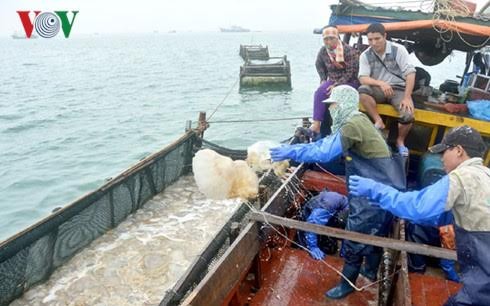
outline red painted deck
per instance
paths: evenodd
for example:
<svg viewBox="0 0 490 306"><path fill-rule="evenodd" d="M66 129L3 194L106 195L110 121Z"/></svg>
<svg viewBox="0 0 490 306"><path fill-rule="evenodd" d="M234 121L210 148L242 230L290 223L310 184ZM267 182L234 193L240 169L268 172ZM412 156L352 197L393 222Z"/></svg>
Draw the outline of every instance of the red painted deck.
<svg viewBox="0 0 490 306"><path fill-rule="evenodd" d="M286 248L281 251L272 251L270 258L262 258L262 261L268 259L268 262L263 265L263 277L260 290L256 293L250 301L250 305L284 306L285 305L297 306L302 305L354 305L359 306L376 304L377 298L377 285L370 287L364 291L360 292L354 292L344 299L338 300L332 300L325 297L324 293L338 283L341 278L335 272L322 262L312 259L305 251L297 249ZM343 265L343 260L337 257L327 256L326 262L338 269L341 270ZM357 286L362 286L370 283L364 277L360 276L357 281Z"/></svg>
<svg viewBox="0 0 490 306"><path fill-rule="evenodd" d="M415 273L410 273L409 277L411 292L413 306L439 306L444 304L448 297L457 292L461 286L460 284L446 280L440 277Z"/></svg>

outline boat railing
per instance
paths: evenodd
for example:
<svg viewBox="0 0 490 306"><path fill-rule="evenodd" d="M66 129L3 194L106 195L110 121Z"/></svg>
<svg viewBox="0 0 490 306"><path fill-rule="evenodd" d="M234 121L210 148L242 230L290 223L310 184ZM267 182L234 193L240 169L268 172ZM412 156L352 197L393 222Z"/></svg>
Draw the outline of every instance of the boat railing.
<svg viewBox="0 0 490 306"><path fill-rule="evenodd" d="M267 60L255 60L247 59L244 64L240 68L240 88L246 87L266 86L276 85L285 86L285 88L290 89L291 87L291 71L290 64L286 56L281 57L271 57Z"/></svg>
<svg viewBox="0 0 490 306"><path fill-rule="evenodd" d="M242 271L247 268L259 249L259 241L257 237L260 229L256 223L250 222L250 205L243 204L198 257L186 272L171 289L166 292L165 296L159 306L187 304L184 300L192 299L195 305L217 305L215 302L225 300L227 289L233 288L235 280L240 279ZM261 178L260 197L253 205L253 207L272 214L284 214L288 208L288 202L282 199L292 195L288 192L292 180L305 170L300 165L285 182L281 183L276 176L267 171ZM208 287L210 283L219 284L220 288L208 288L204 290L197 290L199 296L190 298L189 294L196 291L196 287L206 284ZM229 256L229 252L240 253L240 256ZM216 292L220 296L213 296L210 292ZM205 280L209 277L216 281Z"/></svg>
<svg viewBox="0 0 490 306"><path fill-rule="evenodd" d="M406 142L411 154L419 156L423 155L429 147L441 141L445 133L451 128L463 125L467 125L472 127L479 131L487 145L490 143L490 122L473 118L425 108L415 108L414 114L415 120L414 125L407 138ZM394 136L399 116L397 111L391 104L377 104L377 109L380 115L385 118L385 121L390 129L390 133ZM484 155L484 164L490 166L490 149ZM360 105L361 111L365 109Z"/></svg>
<svg viewBox="0 0 490 306"><path fill-rule="evenodd" d="M109 230L115 227L128 216L140 208L151 198L162 191L181 176L190 172L194 147L197 143L197 135L194 130L189 130L176 141L158 152L147 157L94 191L83 196L65 207L55 210L52 214L10 238L0 243L0 306L7 305L30 287L49 278L53 271L71 258L86 246Z"/></svg>
<svg viewBox="0 0 490 306"><path fill-rule="evenodd" d="M268 46L256 45L240 45L240 49L239 54L244 60L251 59L257 59L266 60L270 58L270 56Z"/></svg>

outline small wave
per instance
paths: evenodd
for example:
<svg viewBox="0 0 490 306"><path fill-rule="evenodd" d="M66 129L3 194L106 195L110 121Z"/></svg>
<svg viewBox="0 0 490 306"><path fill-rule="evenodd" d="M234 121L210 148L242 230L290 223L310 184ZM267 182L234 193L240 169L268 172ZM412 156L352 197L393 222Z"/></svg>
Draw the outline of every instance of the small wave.
<svg viewBox="0 0 490 306"><path fill-rule="evenodd" d="M22 66L36 66L39 64L37 63L23 63Z"/></svg>
<svg viewBox="0 0 490 306"><path fill-rule="evenodd" d="M16 114L7 114L1 115L0 113L0 120L15 120L22 119L23 117L22 115Z"/></svg>
<svg viewBox="0 0 490 306"><path fill-rule="evenodd" d="M51 123L56 121L53 119L43 119L41 120L34 120L27 122L23 123L19 123L18 125L11 127L5 129L4 132L9 134L12 133L16 133L23 132L36 128L44 127L47 123Z"/></svg>
<svg viewBox="0 0 490 306"><path fill-rule="evenodd" d="M32 129L36 127L36 124L28 123L26 124L22 124L12 127L6 128L4 131L4 133L8 134L12 133L13 134L26 131Z"/></svg>
<svg viewBox="0 0 490 306"><path fill-rule="evenodd" d="M158 88L159 85L157 84L150 84L144 87L146 89L151 89Z"/></svg>

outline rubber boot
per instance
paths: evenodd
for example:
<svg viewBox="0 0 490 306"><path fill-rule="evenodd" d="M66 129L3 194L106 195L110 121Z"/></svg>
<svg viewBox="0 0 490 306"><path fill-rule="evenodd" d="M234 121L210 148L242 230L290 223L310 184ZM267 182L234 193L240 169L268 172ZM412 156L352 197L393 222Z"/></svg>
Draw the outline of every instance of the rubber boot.
<svg viewBox="0 0 490 306"><path fill-rule="evenodd" d="M459 276L456 271L454 266L455 262L452 260L444 259L440 259L440 265L445 274L446 278L447 279L456 282L460 282Z"/></svg>
<svg viewBox="0 0 490 306"><path fill-rule="evenodd" d="M373 282L376 281L377 277L378 268L382 257L382 253L377 253L367 256L365 259L364 265L362 266L359 273L368 279Z"/></svg>
<svg viewBox="0 0 490 306"><path fill-rule="evenodd" d="M340 299L346 296L354 291L354 289L343 277L340 283L336 286L325 293L326 296L331 299ZM354 284L359 274L360 266L356 266L349 264L344 264L342 274L347 278Z"/></svg>

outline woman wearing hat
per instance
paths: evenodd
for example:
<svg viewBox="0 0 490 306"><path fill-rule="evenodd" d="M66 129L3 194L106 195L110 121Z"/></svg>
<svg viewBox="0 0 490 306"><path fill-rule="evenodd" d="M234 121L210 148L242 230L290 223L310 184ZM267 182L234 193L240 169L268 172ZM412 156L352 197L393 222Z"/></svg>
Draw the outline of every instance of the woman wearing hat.
<svg viewBox="0 0 490 306"><path fill-rule="evenodd" d="M345 156L346 176L359 175L369 177L404 191L406 183L403 158L399 155L392 155L385 141L367 116L358 111L359 94L353 87L346 85L340 85L333 89L329 99L324 102L329 103L333 123L331 135L313 143L307 144L287 145L271 149L271 157L273 161L289 159L301 162L327 162L335 160L341 156ZM380 236L386 236L391 225L392 217L391 213L369 204L366 198L356 197L349 197L349 215L347 221L346 229L352 231ZM345 261L342 273L350 282L355 283L359 272L373 281L376 277L378 268L381 258L382 252L381 248L345 240L343 244L343 252ZM346 279L342 279L340 283L325 294L330 298L337 299L345 296L354 290ZM361 265L365 257L365 267L361 270Z"/></svg>
<svg viewBox="0 0 490 306"><path fill-rule="evenodd" d="M379 204L381 208L391 212L396 215L416 222L437 216L446 211L452 211L455 220L457 256L460 269L461 281L463 285L462 289L448 300L445 305L490 305L490 169L484 166L482 157L486 151L486 146L480 134L474 129L468 126L462 126L453 129L447 133L440 144L434 146L428 149L434 153L442 153L442 159L445 170L448 174L435 183L421 190L404 193L371 179L353 175L349 179L349 188L352 196L365 197Z"/></svg>
<svg viewBox="0 0 490 306"><path fill-rule="evenodd" d="M323 29L322 36L324 44L319 51L316 60L315 66L321 81L320 85L314 94L313 117L313 124L310 129L317 133L320 133L325 136L331 133L331 118L328 107L322 102L329 97L332 88L337 85L346 84L350 85L356 88L359 87L358 75L359 67L359 56L358 51L340 40L338 31L335 26L328 26Z"/></svg>

